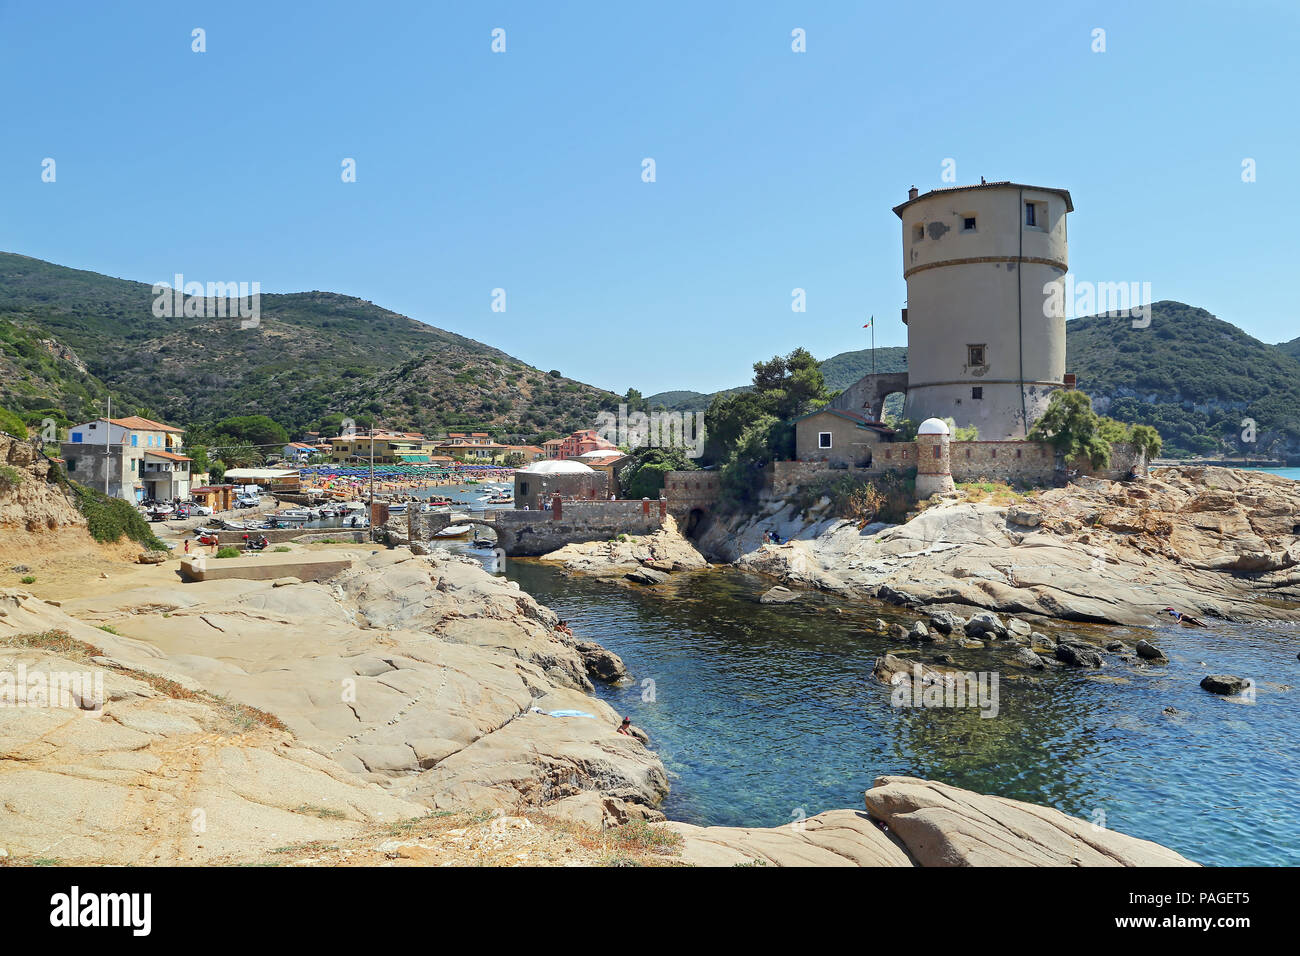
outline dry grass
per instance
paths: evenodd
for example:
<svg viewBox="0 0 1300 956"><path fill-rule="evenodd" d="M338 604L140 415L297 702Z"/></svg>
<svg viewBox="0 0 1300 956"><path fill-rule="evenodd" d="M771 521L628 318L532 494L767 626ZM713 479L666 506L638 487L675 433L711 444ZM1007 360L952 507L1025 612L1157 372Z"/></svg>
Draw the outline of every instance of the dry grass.
<svg viewBox="0 0 1300 956"><path fill-rule="evenodd" d="M638 821L606 830L550 816L544 809L523 808L507 813L500 810L434 811L422 816L374 827L360 836L331 845L311 844L278 848L264 863L270 865L357 866L671 866L680 865L678 850L683 839L674 832Z"/></svg>
<svg viewBox="0 0 1300 956"><path fill-rule="evenodd" d="M984 503L1001 506L1013 505L1030 499L1037 493L1033 491L1020 491L1003 482L979 482L957 483L955 488L963 497L966 502L977 503Z"/></svg>

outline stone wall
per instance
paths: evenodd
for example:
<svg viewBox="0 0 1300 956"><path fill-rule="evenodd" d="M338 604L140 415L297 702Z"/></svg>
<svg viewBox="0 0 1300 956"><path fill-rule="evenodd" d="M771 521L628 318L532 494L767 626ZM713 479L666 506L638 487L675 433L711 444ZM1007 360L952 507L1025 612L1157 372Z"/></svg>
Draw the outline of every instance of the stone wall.
<svg viewBox="0 0 1300 956"><path fill-rule="evenodd" d="M1015 484L1050 484L1055 480L1057 465L1054 448L1046 443L1015 441L950 442L951 473L955 482L997 481ZM835 468L829 460L775 462L769 468L768 486L774 493L784 495L802 486L848 474L864 478L890 471L906 471L917 468L921 449L916 442L886 442L875 445L870 466Z"/></svg>
<svg viewBox="0 0 1300 956"><path fill-rule="evenodd" d="M953 442L950 446L951 471L955 482L976 482L980 481L1003 482L1010 484L1051 484L1055 479L1057 464L1055 449L1048 443L1019 441L975 441L971 442Z"/></svg>
<svg viewBox="0 0 1300 956"><path fill-rule="evenodd" d="M696 471L672 471L665 473L663 495L668 501L668 509L679 522L683 522L693 510L698 509L707 513L717 504L721 493L719 474L715 471L694 470Z"/></svg>
<svg viewBox="0 0 1300 956"><path fill-rule="evenodd" d="M1119 481L1127 479L1131 476L1147 477L1149 473L1149 464L1144 451L1128 443L1116 443L1112 445L1111 460L1109 466L1101 469L1094 469L1087 458L1070 460L1067 469L1080 475Z"/></svg>
<svg viewBox="0 0 1300 956"><path fill-rule="evenodd" d="M815 485L823 481L836 479L848 475L863 479L881 474L884 469L874 465L866 467L834 467L826 461L775 461L766 470L764 486L775 495L784 496L794 492L800 488Z"/></svg>
<svg viewBox="0 0 1300 956"><path fill-rule="evenodd" d="M621 534L638 535L652 534L660 529L667 509L665 501L616 500L612 501L577 501L563 502L560 511L513 510L498 512L494 522L499 544L510 556L534 556L548 553L566 544L605 540Z"/></svg>

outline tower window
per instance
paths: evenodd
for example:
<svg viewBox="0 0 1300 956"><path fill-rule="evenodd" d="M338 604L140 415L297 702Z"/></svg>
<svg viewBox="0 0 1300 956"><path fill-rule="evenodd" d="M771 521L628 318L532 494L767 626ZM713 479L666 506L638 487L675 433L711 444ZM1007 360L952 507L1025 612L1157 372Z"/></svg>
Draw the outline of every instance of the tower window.
<svg viewBox="0 0 1300 956"><path fill-rule="evenodd" d="M976 231L976 217L972 215L963 217L963 231L968 232Z"/></svg>
<svg viewBox="0 0 1300 956"><path fill-rule="evenodd" d="M977 345L968 345L968 366L974 367L986 365L986 358L985 345L981 344Z"/></svg>
<svg viewBox="0 0 1300 956"><path fill-rule="evenodd" d="M821 449L830 449L832 446L832 432L820 432L818 438L818 447Z"/></svg>
<svg viewBox="0 0 1300 956"><path fill-rule="evenodd" d="M1037 221L1036 208L1034 202L1025 202L1025 224L1029 226L1037 226Z"/></svg>
<svg viewBox="0 0 1300 956"><path fill-rule="evenodd" d="M983 395L983 391L982 387L972 387L972 393L971 397L975 400L982 400Z"/></svg>
<svg viewBox="0 0 1300 956"><path fill-rule="evenodd" d="M918 242L924 240L924 225L918 223L912 227L912 238L913 242Z"/></svg>

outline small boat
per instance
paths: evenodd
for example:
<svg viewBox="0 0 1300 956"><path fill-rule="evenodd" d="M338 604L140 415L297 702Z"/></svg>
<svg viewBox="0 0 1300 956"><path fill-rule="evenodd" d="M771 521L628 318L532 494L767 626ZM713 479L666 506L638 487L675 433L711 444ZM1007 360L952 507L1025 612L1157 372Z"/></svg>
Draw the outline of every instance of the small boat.
<svg viewBox="0 0 1300 956"><path fill-rule="evenodd" d="M286 509L271 513L268 517L275 519L281 519L296 522L310 520L313 516L310 510L306 509Z"/></svg>
<svg viewBox="0 0 1300 956"><path fill-rule="evenodd" d="M404 514L407 510L408 506L404 501L400 503L396 503L389 505L389 511L390 515Z"/></svg>
<svg viewBox="0 0 1300 956"><path fill-rule="evenodd" d="M441 539L451 539L467 537L473 530L473 524L459 524L452 525L434 534L434 537Z"/></svg>
<svg viewBox="0 0 1300 956"><path fill-rule="evenodd" d="M483 538L474 538L472 542L472 547L479 549L494 549L498 543L494 540Z"/></svg>

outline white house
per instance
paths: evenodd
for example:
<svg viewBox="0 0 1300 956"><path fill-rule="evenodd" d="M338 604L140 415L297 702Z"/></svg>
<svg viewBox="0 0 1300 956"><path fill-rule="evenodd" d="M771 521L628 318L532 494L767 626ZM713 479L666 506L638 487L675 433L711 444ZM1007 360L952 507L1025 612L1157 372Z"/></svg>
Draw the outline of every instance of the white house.
<svg viewBox="0 0 1300 956"><path fill-rule="evenodd" d="M83 485L103 491L112 496L134 501L150 498L157 500L186 499L190 496L192 459L182 453L183 429L137 416L115 419L100 419L71 427L68 440L61 444L61 452L69 477Z"/></svg>

